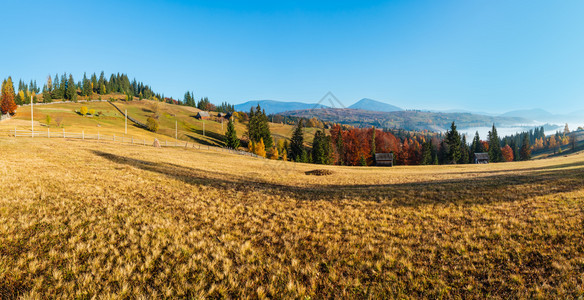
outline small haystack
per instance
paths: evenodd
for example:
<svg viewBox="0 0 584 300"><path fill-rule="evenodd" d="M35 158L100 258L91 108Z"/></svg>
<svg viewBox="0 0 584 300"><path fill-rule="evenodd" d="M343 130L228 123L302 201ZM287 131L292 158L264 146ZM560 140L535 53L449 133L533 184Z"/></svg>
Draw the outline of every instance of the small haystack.
<svg viewBox="0 0 584 300"><path fill-rule="evenodd" d="M161 147L160 142L156 139L155 138L153 145L155 147L159 147L157 148Z"/></svg>
<svg viewBox="0 0 584 300"><path fill-rule="evenodd" d="M315 169L317 170L313 170L305 172L306 175L312 175L319 176L332 175L333 173L333 171L324 169Z"/></svg>

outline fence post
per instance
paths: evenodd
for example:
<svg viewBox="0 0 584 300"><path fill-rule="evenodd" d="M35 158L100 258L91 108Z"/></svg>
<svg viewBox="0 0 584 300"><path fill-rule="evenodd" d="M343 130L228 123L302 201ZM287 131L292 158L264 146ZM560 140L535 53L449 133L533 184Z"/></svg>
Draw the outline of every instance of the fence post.
<svg viewBox="0 0 584 300"><path fill-rule="evenodd" d="M145 138L143 141L143 145L145 146Z"/></svg>
<svg viewBox="0 0 584 300"><path fill-rule="evenodd" d="M82 130L82 140L84 140L84 130Z"/></svg>
<svg viewBox="0 0 584 300"><path fill-rule="evenodd" d="M67 137L66 136L65 133L65 129L63 128L62 127L63 131L63 138Z"/></svg>
<svg viewBox="0 0 584 300"><path fill-rule="evenodd" d="M99 130L97 136L98 142L100 139L100 137Z"/></svg>
<svg viewBox="0 0 584 300"><path fill-rule="evenodd" d="M14 132L14 137L16 137L16 131L17 133L16 127L15 125Z"/></svg>
<svg viewBox="0 0 584 300"><path fill-rule="evenodd" d="M50 138L50 128L47 128L47 138Z"/></svg>
<svg viewBox="0 0 584 300"><path fill-rule="evenodd" d="M113 134L113 140L115 143L115 134Z"/></svg>
<svg viewBox="0 0 584 300"><path fill-rule="evenodd" d="M133 140L134 141L133 136L132 135L131 139L131 143L134 144Z"/></svg>
<svg viewBox="0 0 584 300"><path fill-rule="evenodd" d="M167 146L167 141L165 139L165 146Z"/></svg>

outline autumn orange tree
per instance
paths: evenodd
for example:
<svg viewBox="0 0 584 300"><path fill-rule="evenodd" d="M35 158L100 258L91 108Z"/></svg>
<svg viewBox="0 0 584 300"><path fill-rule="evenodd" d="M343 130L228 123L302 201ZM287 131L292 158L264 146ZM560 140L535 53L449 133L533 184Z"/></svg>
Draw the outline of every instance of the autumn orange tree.
<svg viewBox="0 0 584 300"><path fill-rule="evenodd" d="M508 145L504 146L506 147L501 148L502 154L503 155L503 159L507 162L509 162L513 161L514 157L513 153L513 149Z"/></svg>
<svg viewBox="0 0 584 300"><path fill-rule="evenodd" d="M16 112L17 106L14 101L15 95L13 83L11 77L8 77L8 79L4 80L2 84L0 99L0 109L4 115L5 114L8 113L12 115Z"/></svg>

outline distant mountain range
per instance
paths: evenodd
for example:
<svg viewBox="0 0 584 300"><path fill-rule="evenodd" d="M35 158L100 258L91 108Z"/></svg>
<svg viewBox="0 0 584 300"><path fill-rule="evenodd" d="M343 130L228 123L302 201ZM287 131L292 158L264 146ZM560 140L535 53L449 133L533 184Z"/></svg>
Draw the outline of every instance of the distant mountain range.
<svg viewBox="0 0 584 300"><path fill-rule="evenodd" d="M584 111L575 111L568 114L553 114L545 110L537 108L539 109L517 110L508 112L500 115L500 116L515 117L520 117L532 121L544 123L554 123L558 124L569 123L584 123Z"/></svg>
<svg viewBox="0 0 584 300"><path fill-rule="evenodd" d="M512 126L516 124L525 124L529 121L525 119L514 117L503 117L478 115L467 113L450 113L423 111L416 110L383 112L349 108L343 109L324 108L322 109L314 109L290 111L279 113L288 116L307 118L315 117L321 120L335 123L339 123L359 127L368 127L373 126L380 128L400 129L421 131L425 130L434 131L444 131L449 128L452 122L456 122L457 128L490 127L493 123L497 126Z"/></svg>
<svg viewBox="0 0 584 300"><path fill-rule="evenodd" d="M459 128L483 126L491 126L494 122L498 126L507 126L545 124L584 123L584 111L578 111L563 115L556 115L542 109L516 110L507 112L499 115L490 113L452 109L444 111L430 111L410 110L406 111L402 108L386 103L367 98L364 98L345 108L331 107L317 103L290 102L271 100L255 100L235 105L237 111L248 111L259 104L268 114L279 114L293 116L311 117L315 116L325 121L337 122L357 126L374 126L415 130L428 130L441 131L447 129L452 121L456 121Z"/></svg>
<svg viewBox="0 0 584 300"><path fill-rule="evenodd" d="M252 100L244 103L235 105L235 110L247 112L251 107L255 107L259 104L261 108L265 110L267 114L276 114L288 111L322 108L330 108L330 106L317 103L289 102L272 100ZM403 111L403 109L399 107L382 102L367 98L364 98L348 107L352 109L359 109L383 112Z"/></svg>
<svg viewBox="0 0 584 300"><path fill-rule="evenodd" d="M300 110L320 108L328 107L326 106L315 103L289 102L280 101L272 100L253 100L240 104L234 105L235 110L238 111L249 112L252 107L257 107L258 103L262 109L265 110L266 114L274 114L281 113L287 111Z"/></svg>

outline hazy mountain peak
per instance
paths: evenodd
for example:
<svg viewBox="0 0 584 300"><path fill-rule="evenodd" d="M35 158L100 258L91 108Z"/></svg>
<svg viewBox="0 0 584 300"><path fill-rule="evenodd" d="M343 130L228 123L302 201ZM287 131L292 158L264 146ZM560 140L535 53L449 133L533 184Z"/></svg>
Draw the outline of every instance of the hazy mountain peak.
<svg viewBox="0 0 584 300"><path fill-rule="evenodd" d="M388 112L399 111L403 111L403 109L399 107L389 104L368 98L363 98L354 104L348 107L349 108L356 109L360 109L372 111Z"/></svg>

